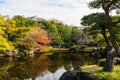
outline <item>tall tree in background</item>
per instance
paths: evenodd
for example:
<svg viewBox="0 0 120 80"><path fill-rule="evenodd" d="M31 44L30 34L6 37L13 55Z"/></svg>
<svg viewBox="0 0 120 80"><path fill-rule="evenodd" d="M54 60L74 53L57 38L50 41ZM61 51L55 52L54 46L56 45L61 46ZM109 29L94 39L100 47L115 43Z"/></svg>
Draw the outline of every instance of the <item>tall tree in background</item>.
<svg viewBox="0 0 120 80"><path fill-rule="evenodd" d="M25 27L25 18L24 17L19 15L15 15L13 18L13 20L17 21L16 22L16 26L19 27Z"/></svg>
<svg viewBox="0 0 120 80"><path fill-rule="evenodd" d="M62 47L62 45L65 47L69 47L69 43L70 45L71 43L72 34L76 31L78 31L78 28L74 26L67 25L63 23L60 21L54 19L52 20L39 19L38 22L40 27L45 30L49 33L48 35L49 37L52 41L52 46L57 47Z"/></svg>
<svg viewBox="0 0 120 80"><path fill-rule="evenodd" d="M37 21L32 19L33 18L25 18L25 27L34 27L38 26L38 25Z"/></svg>
<svg viewBox="0 0 120 80"><path fill-rule="evenodd" d="M110 11L114 10L115 9L120 8L120 0L93 0L95 1L91 1L89 4L89 7L94 8L101 8L101 6L104 11L107 19L107 28L109 32L110 36L109 39L111 43L109 50L109 52L107 54L106 63L104 68L102 69L105 71L111 71L109 72L113 71L114 66L114 62L113 61L114 57L118 55L120 51L119 48L119 46L116 39L116 35L114 30L113 27L114 29L114 24L110 15ZM112 48L114 48L114 51L112 51Z"/></svg>
<svg viewBox="0 0 120 80"><path fill-rule="evenodd" d="M38 25L37 21L33 18L29 17L25 17L20 15L16 15L13 17L14 18L12 19L16 21L16 26L19 27L34 27L38 26Z"/></svg>

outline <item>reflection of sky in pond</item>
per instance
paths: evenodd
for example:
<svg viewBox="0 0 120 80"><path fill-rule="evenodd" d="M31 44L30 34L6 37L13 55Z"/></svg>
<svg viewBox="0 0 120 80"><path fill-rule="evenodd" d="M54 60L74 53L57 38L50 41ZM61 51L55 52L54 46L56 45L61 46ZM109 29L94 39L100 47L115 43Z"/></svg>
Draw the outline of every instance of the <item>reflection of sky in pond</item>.
<svg viewBox="0 0 120 80"><path fill-rule="evenodd" d="M64 67L60 67L55 73L52 73L48 71L44 72L38 76L35 80L59 80L60 76L66 71Z"/></svg>

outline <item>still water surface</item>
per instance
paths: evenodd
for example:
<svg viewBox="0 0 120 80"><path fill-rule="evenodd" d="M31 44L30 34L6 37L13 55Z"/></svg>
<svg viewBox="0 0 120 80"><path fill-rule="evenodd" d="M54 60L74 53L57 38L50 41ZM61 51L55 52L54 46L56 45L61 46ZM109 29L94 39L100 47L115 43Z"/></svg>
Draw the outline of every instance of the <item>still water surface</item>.
<svg viewBox="0 0 120 80"><path fill-rule="evenodd" d="M59 80L59 78L65 71L70 70L74 67L77 66L81 66L87 64L93 64L97 62L90 57L89 56L87 53L83 54L79 53L80 54L72 53L46 53L44 54L40 54L33 57L27 57L14 59L12 58L2 58L1 56L0 61L0 80ZM53 55L48 55L51 54Z"/></svg>

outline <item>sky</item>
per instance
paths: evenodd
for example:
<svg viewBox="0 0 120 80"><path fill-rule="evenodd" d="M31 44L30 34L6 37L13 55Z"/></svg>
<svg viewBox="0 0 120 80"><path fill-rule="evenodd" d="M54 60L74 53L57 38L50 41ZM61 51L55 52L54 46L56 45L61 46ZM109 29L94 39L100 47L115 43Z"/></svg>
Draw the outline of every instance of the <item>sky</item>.
<svg viewBox="0 0 120 80"><path fill-rule="evenodd" d="M49 19L56 19L61 21L66 24L70 25L81 26L80 24L81 18L85 15L87 15L91 13L98 12L103 12L102 9L90 9L88 6L88 2L92 1L90 0L0 0L0 14L3 15L7 15L12 16L17 15L21 15L26 17L35 16L42 18Z"/></svg>

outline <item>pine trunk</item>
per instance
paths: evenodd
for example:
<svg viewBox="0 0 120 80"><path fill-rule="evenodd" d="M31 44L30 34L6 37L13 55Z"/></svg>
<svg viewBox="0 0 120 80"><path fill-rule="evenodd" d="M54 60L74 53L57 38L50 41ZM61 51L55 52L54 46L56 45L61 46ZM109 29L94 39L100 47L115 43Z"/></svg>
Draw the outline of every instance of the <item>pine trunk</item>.
<svg viewBox="0 0 120 80"><path fill-rule="evenodd" d="M119 52L119 45L117 43L116 37L115 33L113 29L113 24L112 19L109 14L109 7L107 7L103 6L103 8L105 12L107 20L107 28L109 32L110 35L109 40L111 44L111 46L110 44L111 49L109 49L108 53L107 51L106 63L103 69L103 71L105 71L112 72L114 67L114 62L113 62L115 55L116 57ZM112 51L112 49L113 47L114 51Z"/></svg>
<svg viewBox="0 0 120 80"><path fill-rule="evenodd" d="M112 72L114 67L114 61L113 63L114 57L110 54L112 53L108 53L106 59L106 63L103 69L103 71L107 71Z"/></svg>

